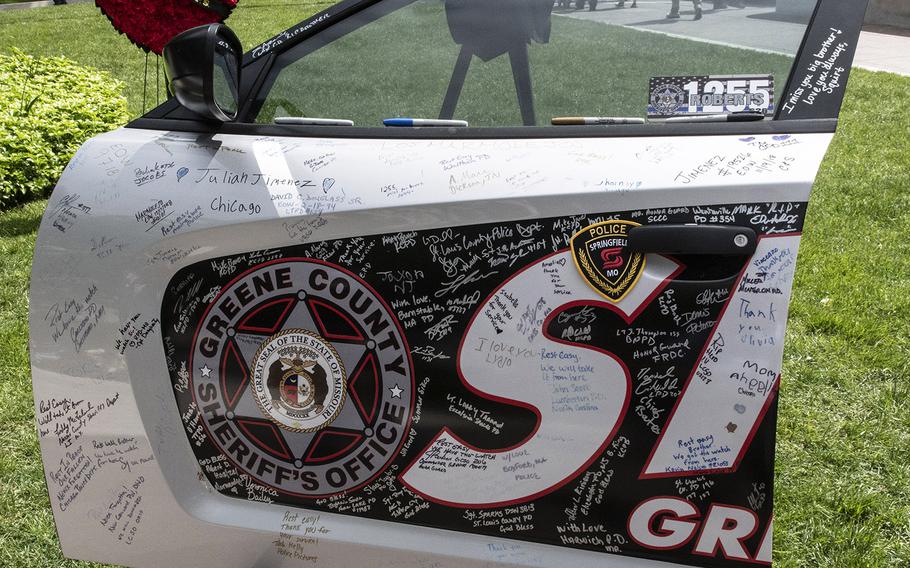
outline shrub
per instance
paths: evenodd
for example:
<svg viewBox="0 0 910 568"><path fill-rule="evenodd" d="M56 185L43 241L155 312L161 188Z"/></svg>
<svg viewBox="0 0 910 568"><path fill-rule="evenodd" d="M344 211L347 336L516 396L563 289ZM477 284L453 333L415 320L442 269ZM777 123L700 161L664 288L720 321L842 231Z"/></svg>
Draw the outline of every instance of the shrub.
<svg viewBox="0 0 910 568"><path fill-rule="evenodd" d="M53 186L71 157L83 142L94 135L108 131L124 123L128 117L126 101L122 94L122 84L103 72L81 66L64 57L36 58L15 50L9 55L0 55L0 207L45 195Z"/></svg>

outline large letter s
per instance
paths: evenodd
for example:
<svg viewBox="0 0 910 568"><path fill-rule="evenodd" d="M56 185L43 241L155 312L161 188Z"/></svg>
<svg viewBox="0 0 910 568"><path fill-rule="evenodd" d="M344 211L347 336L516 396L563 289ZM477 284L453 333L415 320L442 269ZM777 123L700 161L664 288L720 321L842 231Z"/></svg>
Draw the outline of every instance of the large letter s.
<svg viewBox="0 0 910 568"><path fill-rule="evenodd" d="M570 251L563 250L525 267L501 285L477 309L459 347L456 363L462 382L479 396L528 408L539 415L538 427L530 436L512 448L481 449L469 446L444 427L433 441L400 475L403 483L417 493L434 502L463 507L494 507L529 500L561 487L588 466L614 437L630 400L630 376L624 364L608 351L548 337L545 332L551 318L573 306L594 304L611 309L630 323L677 271L680 265L662 256L650 255L640 280L619 304L608 303L585 283L573 264ZM502 368L490 364L475 350L486 341L499 342L524 354Z"/></svg>

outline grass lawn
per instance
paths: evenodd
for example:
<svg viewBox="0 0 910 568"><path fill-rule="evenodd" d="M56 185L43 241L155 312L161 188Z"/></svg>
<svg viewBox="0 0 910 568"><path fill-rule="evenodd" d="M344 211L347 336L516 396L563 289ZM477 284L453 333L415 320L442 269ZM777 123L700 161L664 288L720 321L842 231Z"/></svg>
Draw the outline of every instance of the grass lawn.
<svg viewBox="0 0 910 568"><path fill-rule="evenodd" d="M910 297L910 108L905 104L910 78L856 70L851 81L839 132L819 175L802 245L785 356L777 455L775 559L778 566L886 567L910 565ZM0 409L0 566L21 567L86 565L61 559L44 483L34 423L27 350L27 286L35 233L46 202L33 202L0 214L0 363L3 367ZM141 114L144 54L110 29L108 21L89 3L62 7L0 13L0 54L15 46L32 55L63 55L108 71L125 82L132 115ZM248 48L328 4L282 0L243 0L229 22ZM546 49L562 41L568 50L580 36L600 31L599 24L578 21L576 40L557 34L566 23L557 19L551 46L535 46L534 62L550 56ZM580 112L589 101L548 100L545 93L538 106L539 117ZM458 114L480 112L469 117L476 124L495 118L482 115L481 101L468 84ZM478 86L498 80L503 62L472 68ZM319 89L343 88L341 74L328 78L302 68L298 71L321 81ZM606 35L603 42L629 43L628 29ZM419 57L455 57L437 46ZM657 58L643 58L639 71L650 73ZM439 31L404 25L422 38ZM352 60L352 69L370 70L368 61ZM534 76L546 94L546 77ZM154 61L149 90L154 97ZM446 74L426 80L447 82Z"/></svg>
<svg viewBox="0 0 910 568"><path fill-rule="evenodd" d="M128 100L130 113L134 117L143 114L143 73L146 63L146 53L113 29L109 21L92 2L72 5L0 12L0 54L16 48L35 56L49 56L64 55L80 63L104 70L125 83L124 92ZM249 49L299 21L335 3L333 0L242 0L227 22L238 35L245 49ZM152 53L148 58L148 91L145 108L150 109L155 106L156 56ZM162 102L165 98L163 60L158 75L160 84L158 97Z"/></svg>

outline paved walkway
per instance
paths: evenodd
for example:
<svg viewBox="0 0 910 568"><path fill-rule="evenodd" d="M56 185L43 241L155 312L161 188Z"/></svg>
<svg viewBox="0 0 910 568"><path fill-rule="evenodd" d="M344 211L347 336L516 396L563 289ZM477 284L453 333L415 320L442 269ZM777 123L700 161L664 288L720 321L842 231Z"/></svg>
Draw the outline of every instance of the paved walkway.
<svg viewBox="0 0 910 568"><path fill-rule="evenodd" d="M854 62L854 66L877 71L886 71L910 77L910 30L905 30L880 26L867 26L861 34Z"/></svg>
<svg viewBox="0 0 910 568"><path fill-rule="evenodd" d="M617 8L614 0L600 0L596 11L555 9L555 13L575 18L625 26L645 31L667 34L712 43L747 47L758 50L790 54L796 54L805 30L805 22L795 22L774 18L774 6L749 7L741 9L733 8L714 10L710 1L703 2L703 19L694 21L693 3L689 0L681 0L680 5L680 19L666 19L671 3L667 0L638 0L636 8L630 8L631 0L626 0L626 8Z"/></svg>
<svg viewBox="0 0 910 568"><path fill-rule="evenodd" d="M741 8L714 9L711 0L703 1L703 18L695 22L693 6L691 0L681 0L680 19L666 19L672 3L668 0L638 0L636 9L630 8L632 0L626 0L626 8L617 8L615 0L600 0L596 11L562 9L556 8L553 13L569 17L631 27L639 30L681 37L711 43L749 48L761 51L795 55L799 47L808 18L781 17L776 11L774 4ZM869 27L868 31L862 31L854 65L867 69L892 72L910 76L910 31L893 28Z"/></svg>

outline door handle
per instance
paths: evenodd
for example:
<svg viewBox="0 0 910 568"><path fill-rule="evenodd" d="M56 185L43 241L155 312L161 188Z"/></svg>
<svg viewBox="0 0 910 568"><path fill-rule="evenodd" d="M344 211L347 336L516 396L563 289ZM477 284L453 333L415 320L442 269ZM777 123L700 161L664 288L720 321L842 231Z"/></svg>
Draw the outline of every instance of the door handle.
<svg viewBox="0 0 910 568"><path fill-rule="evenodd" d="M640 226L630 229L626 248L634 252L688 255L717 255L750 256L755 252L758 237L753 229L739 226L710 224L661 224Z"/></svg>

